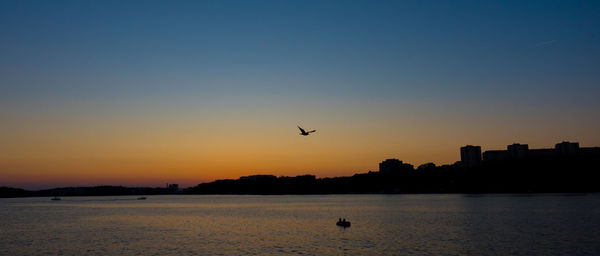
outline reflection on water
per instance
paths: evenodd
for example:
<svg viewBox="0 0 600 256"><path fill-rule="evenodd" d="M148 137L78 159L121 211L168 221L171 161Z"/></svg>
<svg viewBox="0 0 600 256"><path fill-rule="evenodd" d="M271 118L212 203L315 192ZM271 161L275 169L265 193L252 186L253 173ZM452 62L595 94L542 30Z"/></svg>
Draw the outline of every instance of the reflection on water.
<svg viewBox="0 0 600 256"><path fill-rule="evenodd" d="M92 255L227 255L252 254L367 255L457 255L474 254L497 255L519 254L526 255L600 255L600 195L545 195L529 196L507 195L470 196L456 195L318 195L314 196L152 196L145 200L137 200L133 197L66 197L59 201L51 201L47 198L0 199L0 254L9 255L39 254ZM344 229L335 225L338 218L345 218L352 222L352 227Z"/></svg>

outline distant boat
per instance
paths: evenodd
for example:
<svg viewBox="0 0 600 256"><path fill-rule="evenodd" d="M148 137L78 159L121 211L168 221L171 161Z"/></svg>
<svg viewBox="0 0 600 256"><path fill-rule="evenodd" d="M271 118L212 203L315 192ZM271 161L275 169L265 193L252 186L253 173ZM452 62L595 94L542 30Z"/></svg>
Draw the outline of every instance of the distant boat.
<svg viewBox="0 0 600 256"><path fill-rule="evenodd" d="M56 197L51 198L51 200L56 201L61 200L61 198L54 196Z"/></svg>
<svg viewBox="0 0 600 256"><path fill-rule="evenodd" d="M148 198L144 197L138 197L137 200L145 200Z"/></svg>
<svg viewBox="0 0 600 256"><path fill-rule="evenodd" d="M350 225L352 224L348 221L344 220L340 220L335 224L338 226L344 227L344 228L352 226Z"/></svg>

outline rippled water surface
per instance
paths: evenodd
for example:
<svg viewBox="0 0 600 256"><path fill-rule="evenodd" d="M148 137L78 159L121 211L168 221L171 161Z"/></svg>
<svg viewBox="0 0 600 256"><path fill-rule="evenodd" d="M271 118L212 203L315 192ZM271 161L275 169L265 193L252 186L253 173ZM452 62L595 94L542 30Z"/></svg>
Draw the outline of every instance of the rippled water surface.
<svg viewBox="0 0 600 256"><path fill-rule="evenodd" d="M478 196L456 195L328 195L306 196L149 196L147 200L135 200L136 196L122 197L66 197L59 201L52 201L48 198L0 199L0 254L5 255L269 255L277 254L312 255L556 255L600 255L600 194L587 195L490 195ZM345 229L334 225L340 216L352 222L352 226Z"/></svg>

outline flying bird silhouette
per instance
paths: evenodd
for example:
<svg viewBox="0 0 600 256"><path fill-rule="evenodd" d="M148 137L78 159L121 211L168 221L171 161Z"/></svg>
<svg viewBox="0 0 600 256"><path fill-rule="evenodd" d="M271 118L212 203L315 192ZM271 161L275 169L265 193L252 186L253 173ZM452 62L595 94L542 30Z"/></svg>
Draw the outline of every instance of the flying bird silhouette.
<svg viewBox="0 0 600 256"><path fill-rule="evenodd" d="M299 126L297 127L299 128L301 132L300 135L307 136L311 133L316 132L316 130L306 131L304 129Z"/></svg>

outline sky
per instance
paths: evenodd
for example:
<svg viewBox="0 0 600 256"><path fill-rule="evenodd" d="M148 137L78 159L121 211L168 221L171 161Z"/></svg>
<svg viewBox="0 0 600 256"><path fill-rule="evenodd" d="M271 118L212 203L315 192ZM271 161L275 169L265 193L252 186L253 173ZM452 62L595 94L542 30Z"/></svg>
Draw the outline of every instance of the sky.
<svg viewBox="0 0 600 256"><path fill-rule="evenodd" d="M157 186L176 182L185 187L214 180L257 174L294 175L313 174L319 177L345 176L377 169L380 161L394 157L416 166L425 163L450 164L460 160L459 147L469 144L482 146L482 150L503 149L511 143L526 143L532 148L549 148L562 141L577 141L582 146L600 146L600 1L189 1L24 1L0 0L0 185L34 189L55 187L100 185ZM318 131L306 137L299 135L297 125Z"/></svg>

